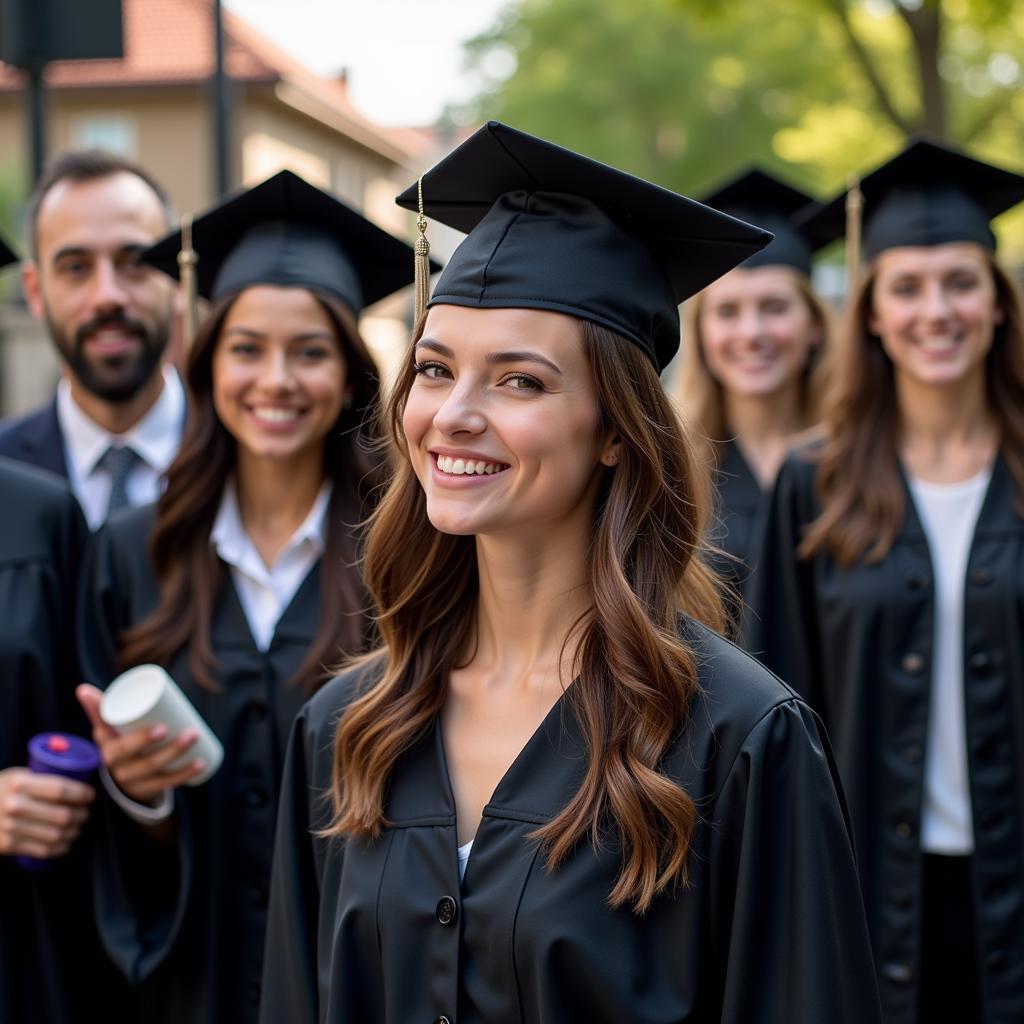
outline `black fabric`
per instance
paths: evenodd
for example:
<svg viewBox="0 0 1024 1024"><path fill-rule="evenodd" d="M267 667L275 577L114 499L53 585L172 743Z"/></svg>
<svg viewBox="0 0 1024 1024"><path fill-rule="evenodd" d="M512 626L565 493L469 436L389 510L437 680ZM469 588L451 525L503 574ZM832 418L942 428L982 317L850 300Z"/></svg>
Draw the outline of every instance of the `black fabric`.
<svg viewBox="0 0 1024 1024"><path fill-rule="evenodd" d="M313 839L328 819L335 723L350 699L373 681L373 666L330 683L308 704L295 725L285 770L277 835L261 1021L303 1024L367 1021L390 1024L446 1019L459 1023L688 1021L694 1024L774 1024L795 1021L871 1024L880 1018L848 827L827 744L816 718L801 701L736 647L695 623L685 622L682 635L695 649L703 691L687 725L664 758L662 770L694 796L701 813L690 858L691 886L658 900L645 917L607 907L607 899L620 866L612 836L599 851L585 842L554 872L528 835L564 807L581 782L585 755L581 730L567 698L558 702L503 777L485 809L460 888L455 811L439 723L399 760L391 777L385 811L390 824L377 841ZM446 895L456 903L455 921L441 922L438 905Z"/></svg>
<svg viewBox="0 0 1024 1024"><path fill-rule="evenodd" d="M175 795L176 836L173 847L160 847L114 806L99 833L104 855L97 863L98 908L102 938L114 961L138 988L146 1024L215 1024L256 1021L274 827L285 742L293 720L309 693L290 679L308 652L319 623L320 564L309 573L279 622L269 651L258 651L229 575L215 609L211 637L222 691L214 693L196 683L181 652L167 669L224 745L225 763L205 786L180 788ZM145 547L153 522L152 506L123 512L96 535L84 567L84 601L79 621L84 679L104 687L114 677L118 635L157 606L157 590Z"/></svg>
<svg viewBox="0 0 1024 1024"><path fill-rule="evenodd" d="M988 222L1024 199L1024 176L982 162L934 141L913 138L899 154L861 179L860 186L863 196L863 251L869 261L886 249L907 246L930 246L954 242L974 242L994 251L996 241ZM805 211L797 220L800 227L817 245L845 235L846 191L832 200Z"/></svg>
<svg viewBox="0 0 1024 1024"><path fill-rule="evenodd" d="M810 276L812 251L811 241L795 226L793 217L816 203L814 198L756 167L743 172L701 199L704 204L744 221L756 224L772 233L774 238L768 245L743 262L742 267L750 269L763 266L787 265Z"/></svg>
<svg viewBox="0 0 1024 1024"><path fill-rule="evenodd" d="M919 1020L928 1024L984 1024L980 1000L972 887L971 858L924 854L922 858L922 940Z"/></svg>
<svg viewBox="0 0 1024 1024"><path fill-rule="evenodd" d="M725 596L730 625L730 637L739 634L744 598L754 567L756 539L766 496L735 441L727 441L717 446L718 462L715 474L716 496L715 514L709 538L718 551L712 554L711 565L726 585Z"/></svg>
<svg viewBox="0 0 1024 1024"><path fill-rule="evenodd" d="M73 627L75 591L79 564L88 532L80 510L64 484L55 477L0 458L0 770L26 764L28 739L42 731L65 731L88 737L90 731L73 695L79 679ZM47 1024L91 1024L102 1004L104 1021L137 1020L130 1012L129 991L100 949L95 930L89 859L91 827L87 826L68 854L43 871L24 871L11 857L0 857L0 1020L11 1023L36 1021Z"/></svg>
<svg viewBox="0 0 1024 1024"><path fill-rule="evenodd" d="M317 188L286 169L250 189L235 194L196 218L192 226L193 248L197 254L197 291L204 297L215 300L257 284L307 287L323 291L345 303L355 313L413 281L413 250L406 243L383 230L327 192ZM173 231L142 254L142 259L176 278L181 276L177 256L182 246L182 231Z"/></svg>
<svg viewBox="0 0 1024 1024"><path fill-rule="evenodd" d="M437 283L430 302L479 307L539 308L563 312L606 326L641 346L660 371L670 362L679 345L678 304L767 244L771 234L653 184L497 122L489 122L422 177L422 195L427 216L470 234L456 250ZM416 211L419 189L414 184L397 198L398 205Z"/></svg>
<svg viewBox="0 0 1024 1024"><path fill-rule="evenodd" d="M799 561L794 551L805 528L819 515L812 450L792 455L782 467L766 512L745 633L746 645L820 711L832 738L854 825L860 872L887 1024L931 1024L918 1018L923 923L922 858L919 843L933 650L933 571L928 544L908 489L905 494L907 516L891 550L882 562L841 568L826 554ZM964 695L974 839L972 900L978 931L975 961L982 965L985 1024L1010 1024L1024 1019L1024 777L1019 754L1024 748L1024 522L1015 511L1018 493L1003 459L997 460L976 527L967 566L964 613Z"/></svg>
<svg viewBox="0 0 1024 1024"><path fill-rule="evenodd" d="M56 399L40 409L0 422L0 457L5 457L43 469L65 478L69 475L64 441L57 413Z"/></svg>
<svg viewBox="0 0 1024 1024"><path fill-rule="evenodd" d="M16 254L6 240L0 237L0 268L19 261L20 258Z"/></svg>

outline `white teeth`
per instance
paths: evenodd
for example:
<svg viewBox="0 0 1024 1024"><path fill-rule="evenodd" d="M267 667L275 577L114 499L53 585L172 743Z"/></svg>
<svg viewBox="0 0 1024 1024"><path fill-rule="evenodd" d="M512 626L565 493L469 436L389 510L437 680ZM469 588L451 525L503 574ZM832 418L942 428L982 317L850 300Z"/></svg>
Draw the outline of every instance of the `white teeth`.
<svg viewBox="0 0 1024 1024"><path fill-rule="evenodd" d="M254 415L261 420L272 423L280 423L294 421L298 416L298 411L294 409L288 409L277 407L260 407L253 410Z"/></svg>
<svg viewBox="0 0 1024 1024"><path fill-rule="evenodd" d="M478 460L466 459L442 455L437 455L437 467L441 472L453 475L490 475L499 471L504 467L499 464Z"/></svg>

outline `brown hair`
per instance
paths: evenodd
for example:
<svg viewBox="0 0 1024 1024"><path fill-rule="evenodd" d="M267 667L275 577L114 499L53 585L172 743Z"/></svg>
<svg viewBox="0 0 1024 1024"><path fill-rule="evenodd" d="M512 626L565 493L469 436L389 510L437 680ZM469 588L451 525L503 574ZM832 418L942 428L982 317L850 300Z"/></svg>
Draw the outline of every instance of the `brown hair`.
<svg viewBox="0 0 1024 1024"><path fill-rule="evenodd" d="M123 633L119 661L121 668L147 661L167 665L180 650L187 649L189 669L199 684L216 691L217 662L211 644L211 627L216 603L228 577L209 539L223 491L234 467L237 443L215 413L212 395L212 358L223 323L238 295L220 300L201 327L189 355L185 378L189 393L189 415L179 453L167 472L167 486L159 501L148 547L161 598L155 611ZM370 453L367 435L380 398L376 368L350 312L336 300L311 290L332 321L346 365L353 398L325 438L324 473L334 483L327 518L324 554L321 559L319 625L313 641L294 678L313 688L326 680L342 655L363 649L366 642L366 595L354 567L358 559L359 528L382 477L381 462Z"/></svg>
<svg viewBox="0 0 1024 1024"><path fill-rule="evenodd" d="M605 473L596 502L589 570L594 606L565 639L577 641L574 667L579 676L566 693L585 735L590 757L579 791L559 815L534 833L555 868L584 837L597 844L603 826L614 824L623 850L621 871L609 898L613 907L629 904L643 913L658 894L686 881L686 857L697 813L691 797L657 768L683 724L699 685L695 654L678 637L679 610L720 629L725 619L713 576L699 552L710 485L651 363L636 345L592 323L581 321L583 341L596 379L602 432L613 431L622 441L619 464ZM409 463L401 419L414 376L411 350L385 411L386 428L404 457L372 520L366 541L365 580L377 608L383 647L364 661L376 659L380 682L346 709L336 733L333 793L336 815L327 833L377 837L386 825L383 808L388 779L397 759L426 733L444 704L448 677L468 649L473 635L478 585L474 538L441 534L428 520L424 495Z"/></svg>
<svg viewBox="0 0 1024 1024"><path fill-rule="evenodd" d="M701 292L684 306L683 351L681 357L681 365L675 390L680 409L686 421L715 448L729 439L730 431L725 419L725 403L722 385L710 372L705 357L700 323L706 292ZM800 378L800 429L806 429L817 423L820 412L820 398L824 388L824 373L827 362L824 356L829 347L831 317L828 310L804 274L794 270L793 279L801 296L822 333L822 342L811 351Z"/></svg>
<svg viewBox="0 0 1024 1024"><path fill-rule="evenodd" d="M89 182L122 173L130 174L142 180L155 194L164 212L166 224L169 228L175 217L174 207L166 190L149 172L140 165L126 158L102 149L66 150L57 154L48 162L28 201L26 215L26 234L30 251L35 258L38 214L43 201L50 190L61 181L67 180L77 183Z"/></svg>
<svg viewBox="0 0 1024 1024"><path fill-rule="evenodd" d="M833 349L834 364L824 420L825 443L813 456L817 462L816 487L823 512L808 528L797 550L803 559L826 549L840 565L849 565L861 558L875 564L886 557L904 521L906 498L898 458L900 424L893 367L878 338L868 328L877 270L871 266L853 293ZM989 259L998 303L1005 319L995 328L993 342L986 363L988 404L1000 429L1001 452L1016 483L1020 495L1024 495L1024 305L1018 288L993 258Z"/></svg>

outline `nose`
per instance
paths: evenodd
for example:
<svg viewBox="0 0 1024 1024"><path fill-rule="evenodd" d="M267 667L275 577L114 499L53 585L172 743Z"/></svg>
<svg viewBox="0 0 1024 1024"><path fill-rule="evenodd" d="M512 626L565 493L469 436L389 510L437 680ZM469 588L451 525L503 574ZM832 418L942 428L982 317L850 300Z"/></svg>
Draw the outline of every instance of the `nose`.
<svg viewBox="0 0 1024 1024"><path fill-rule="evenodd" d="M269 350L261 362L258 380L261 387L272 392L280 392L292 389L295 385L295 377L287 354L284 350L275 348Z"/></svg>
<svg viewBox="0 0 1024 1024"><path fill-rule="evenodd" d="M927 284L924 290L923 298L925 314L929 320L944 321L949 317L951 309L947 293L941 282L934 281Z"/></svg>
<svg viewBox="0 0 1024 1024"><path fill-rule="evenodd" d="M123 309L127 302L127 295L114 262L108 258L102 258L96 261L95 280L95 286L93 294L93 303L96 314L100 315Z"/></svg>
<svg viewBox="0 0 1024 1024"><path fill-rule="evenodd" d="M486 429L486 418L481 410L479 393L470 380L464 380L456 383L448 392L433 418L434 427L444 435L450 437L461 435L478 435Z"/></svg>
<svg viewBox="0 0 1024 1024"><path fill-rule="evenodd" d="M751 309L741 312L737 325L738 335L743 341L750 343L760 339L762 331L762 321L760 312L756 309Z"/></svg>

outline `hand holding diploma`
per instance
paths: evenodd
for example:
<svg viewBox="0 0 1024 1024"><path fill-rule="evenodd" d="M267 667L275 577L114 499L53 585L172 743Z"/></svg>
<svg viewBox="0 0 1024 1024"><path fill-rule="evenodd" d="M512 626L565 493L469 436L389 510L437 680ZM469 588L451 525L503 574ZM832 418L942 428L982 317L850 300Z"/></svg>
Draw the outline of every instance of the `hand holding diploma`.
<svg viewBox="0 0 1024 1024"><path fill-rule="evenodd" d="M34 773L25 767L12 767L0 772L0 854L47 859L59 857L67 853L88 817L90 805L95 797L95 791L88 785L56 775Z"/></svg>

